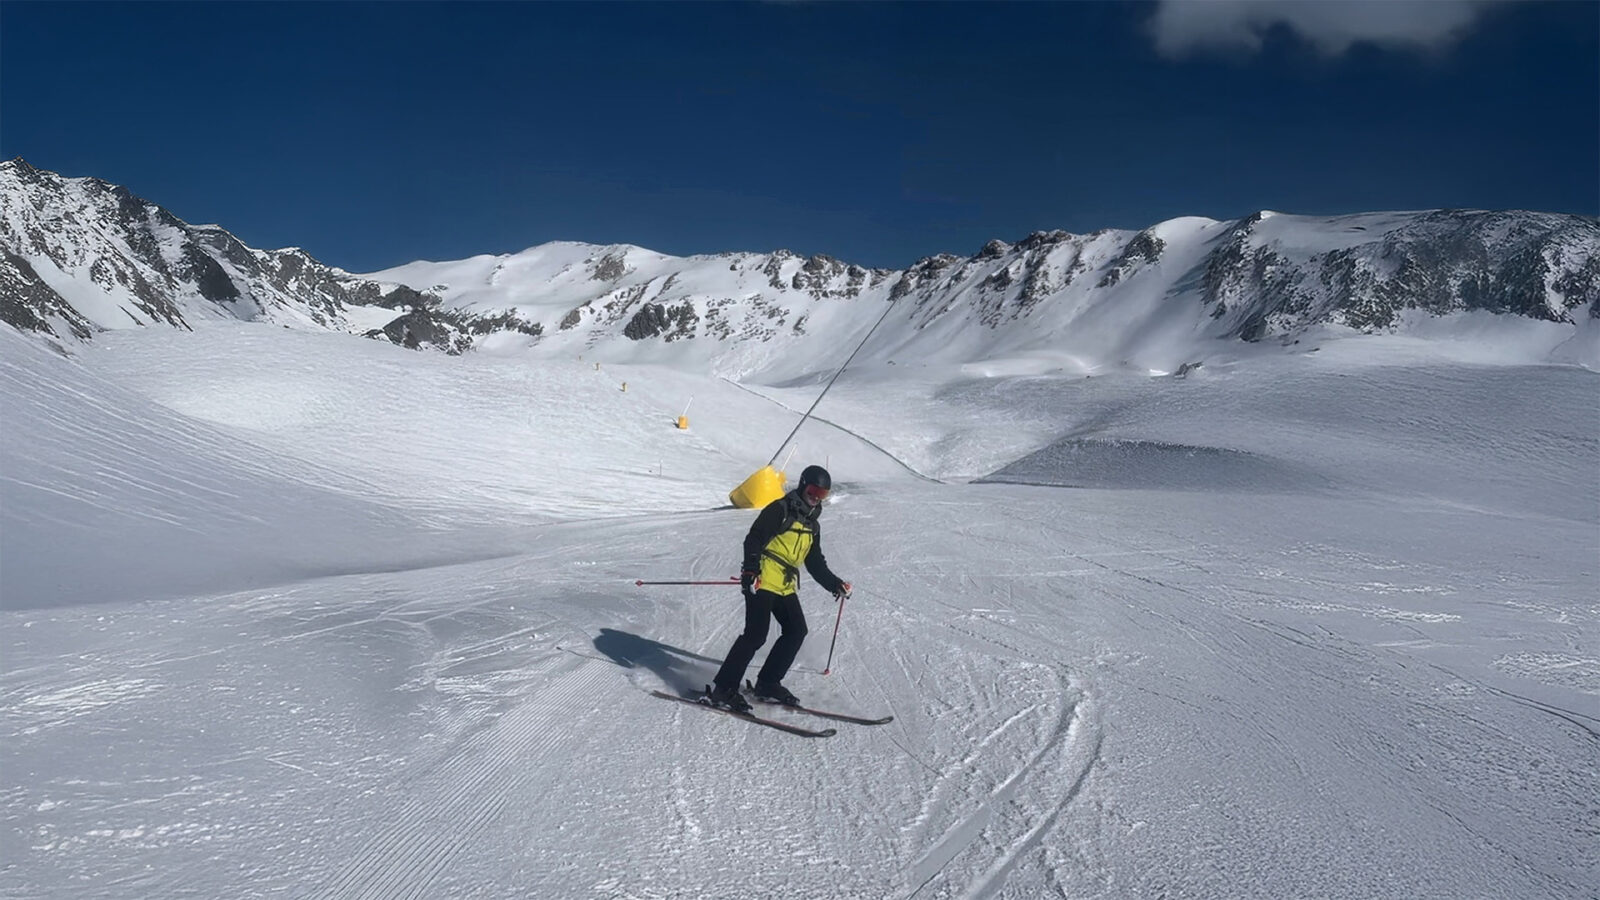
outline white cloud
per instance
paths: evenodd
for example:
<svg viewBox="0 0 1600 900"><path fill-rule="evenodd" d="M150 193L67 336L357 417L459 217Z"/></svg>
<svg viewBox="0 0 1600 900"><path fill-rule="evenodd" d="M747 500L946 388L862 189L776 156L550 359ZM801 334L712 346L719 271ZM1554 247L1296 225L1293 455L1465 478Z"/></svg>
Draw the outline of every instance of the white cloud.
<svg viewBox="0 0 1600 900"><path fill-rule="evenodd" d="M1503 0L1162 0L1148 25L1161 54L1174 57L1209 51L1257 51L1269 30L1283 25L1327 55L1338 55L1357 42L1421 49L1439 48L1457 39L1472 26L1486 8Z"/></svg>

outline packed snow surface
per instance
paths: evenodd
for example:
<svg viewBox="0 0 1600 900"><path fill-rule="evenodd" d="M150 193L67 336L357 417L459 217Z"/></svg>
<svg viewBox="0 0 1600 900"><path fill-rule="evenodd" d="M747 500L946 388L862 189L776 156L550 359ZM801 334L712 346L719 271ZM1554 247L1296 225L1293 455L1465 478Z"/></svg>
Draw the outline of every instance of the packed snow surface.
<svg viewBox="0 0 1600 900"><path fill-rule="evenodd" d="M874 358L847 372L796 436L789 468L827 464L838 487L823 516L826 557L857 588L842 611L809 580L801 590L812 633L787 684L811 705L896 719L811 741L650 697L651 689L690 693L706 683L743 623L736 589L634 584L641 580L721 580L735 574L752 512L727 507L727 492L773 456L827 376L739 384L680 367L541 358L516 345L454 359L333 334L204 321L194 333L148 328L103 335L67 358L0 327L0 896L17 897L951 898L1004 897L1591 897L1600 881L1600 375L1580 368L1497 364L1437 343L1372 337L1206 364L1180 377L992 359L979 365L892 365Z"/></svg>

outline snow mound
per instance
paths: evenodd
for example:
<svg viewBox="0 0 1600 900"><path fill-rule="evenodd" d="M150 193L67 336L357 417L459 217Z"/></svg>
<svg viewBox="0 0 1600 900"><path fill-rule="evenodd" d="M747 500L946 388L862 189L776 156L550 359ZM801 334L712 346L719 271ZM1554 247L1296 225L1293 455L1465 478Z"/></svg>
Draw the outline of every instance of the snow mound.
<svg viewBox="0 0 1600 900"><path fill-rule="evenodd" d="M262 586L354 571L419 567L510 552L506 541L486 552L480 536L437 531L422 515L327 486L342 480L311 460L294 459L129 391L7 328L0 327L0 414L7 435L0 448L0 530L6 537L0 573L0 609L45 608L117 600L146 600Z"/></svg>
<svg viewBox="0 0 1600 900"><path fill-rule="evenodd" d="M1292 464L1248 452L1216 447L1186 445L1144 440L1072 439L1057 441L977 481L1079 488L1208 491L1243 493L1292 493L1331 486L1327 479Z"/></svg>

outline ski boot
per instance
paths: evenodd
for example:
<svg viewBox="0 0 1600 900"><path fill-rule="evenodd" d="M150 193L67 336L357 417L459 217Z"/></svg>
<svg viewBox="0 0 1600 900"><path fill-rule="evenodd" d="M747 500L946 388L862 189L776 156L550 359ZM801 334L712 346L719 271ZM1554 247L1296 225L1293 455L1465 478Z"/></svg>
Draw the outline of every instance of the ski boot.
<svg viewBox="0 0 1600 900"><path fill-rule="evenodd" d="M758 683L751 688L752 695L764 702L792 706L801 706L799 699L780 683Z"/></svg>
<svg viewBox="0 0 1600 900"><path fill-rule="evenodd" d="M708 685L705 702L712 706L732 712L744 714L750 713L752 709L751 705L736 688L726 688Z"/></svg>

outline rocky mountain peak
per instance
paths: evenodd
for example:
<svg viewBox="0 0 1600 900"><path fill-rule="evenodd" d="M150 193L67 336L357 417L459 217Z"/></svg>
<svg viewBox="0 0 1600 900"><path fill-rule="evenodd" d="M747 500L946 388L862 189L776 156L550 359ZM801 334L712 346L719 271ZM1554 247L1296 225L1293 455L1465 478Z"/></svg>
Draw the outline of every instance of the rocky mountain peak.
<svg viewBox="0 0 1600 900"><path fill-rule="evenodd" d="M0 319L20 329L85 340L99 330L156 324L187 329L196 314L265 321L292 326L364 331L376 317L369 313L353 314L353 308L378 306L397 287L372 284L320 263L299 248L254 251L218 225L193 226L123 187L94 178L68 178L35 168L19 157L0 164L0 250Z"/></svg>
<svg viewBox="0 0 1600 900"><path fill-rule="evenodd" d="M194 226L117 186L91 178L64 178L15 159L0 163L0 319L20 329L85 340L101 329L153 325L186 328L196 316L221 316L351 332L458 353L489 333L508 332L585 347L699 340L704 354L733 353L745 342L809 340L827 323L820 340L831 349L879 317L882 302L907 301L902 323L945 339L966 329L984 329L1006 344L1072 343L1087 320L1125 331L1096 337L1099 343L1130 343L1153 320L1202 321L1196 340L1287 340L1319 324L1373 331L1399 328L1408 315L1437 316L1479 311L1569 325L1600 315L1600 221L1587 217L1519 211L1435 210L1316 218L1261 211L1237 220L1176 219L1138 231L1037 231L1014 243L991 239L971 257L937 253L901 271L868 268L824 254L801 256L789 250L674 258L629 245L549 244L515 255L436 264L419 263L364 277L325 265L301 249L253 250L220 226Z"/></svg>

